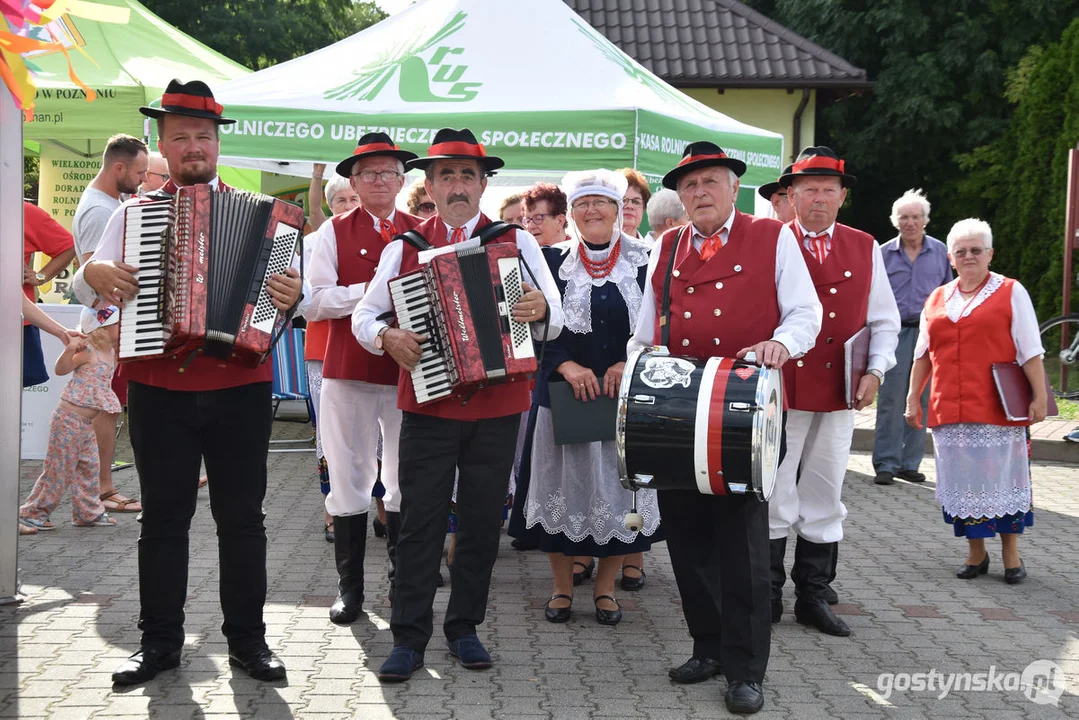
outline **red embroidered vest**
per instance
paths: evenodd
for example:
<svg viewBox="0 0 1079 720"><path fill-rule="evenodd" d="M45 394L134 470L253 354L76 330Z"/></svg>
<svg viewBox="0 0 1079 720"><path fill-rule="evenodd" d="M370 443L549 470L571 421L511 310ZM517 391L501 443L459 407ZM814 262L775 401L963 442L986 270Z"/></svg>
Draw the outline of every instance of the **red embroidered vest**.
<svg viewBox="0 0 1079 720"><path fill-rule="evenodd" d="M795 220L790 225L808 268L823 309L822 327L817 337L815 346L801 358L789 360L783 367L785 389L792 409L815 412L828 412L846 409L844 342L866 325L869 294L872 278L875 241L869 234L837 223L831 242L831 250L823 264L804 247L802 231Z"/></svg>
<svg viewBox="0 0 1079 720"><path fill-rule="evenodd" d="M247 368L227 363L219 359L199 354L181 370L188 356L172 355L154 359L121 363L118 379L177 391L205 391L229 388L260 382L271 383L273 376L272 364L268 359L256 368ZM167 194L177 193L177 186L170 180L161 190ZM219 189L223 191L233 190L219 179ZM142 198L143 202L153 201L160 198Z"/></svg>
<svg viewBox="0 0 1079 720"><path fill-rule="evenodd" d="M353 335L350 315L329 320L329 330L323 370L323 378L352 380L384 385L397 385L399 366L388 354L374 355L363 349ZM331 218L336 237L338 286L369 282L374 276L385 242L369 213L360 206L350 211ZM397 210L394 215L395 234L414 228L420 222L418 218Z"/></svg>
<svg viewBox="0 0 1079 720"><path fill-rule="evenodd" d="M530 406L530 383L525 381L511 382L485 387L463 398L457 395L421 407L417 404L410 373L401 370L398 385L398 406L403 411L435 416L448 419L472 421L518 414L527 411ZM437 213L421 223L416 229L433 247L443 247L449 244L447 226ZM417 249L405 242L402 253L401 274L419 267ZM516 231L512 229L491 242L516 242ZM481 213L476 229L482 228L492 221Z"/></svg>
<svg viewBox="0 0 1079 720"><path fill-rule="evenodd" d="M664 278L672 249L678 245L670 287L670 350L672 354L684 354L700 359L716 356L734 357L739 350L771 338L781 321L775 285L777 242L782 225L777 220L752 216L736 211L726 245L706 262L702 262L699 254L692 246L692 226L670 229L662 235L653 251L660 254L652 285L657 313L654 342L659 343L661 336L659 320L662 304Z"/></svg>
<svg viewBox="0 0 1079 720"><path fill-rule="evenodd" d="M1005 278L1002 285L967 316L954 323L947 316L945 306L948 295L954 287L953 282L938 288L927 299L925 310L929 342L929 353L932 363L932 383L928 419L929 427L959 423L981 423L1005 426L1024 426L1030 423L1007 421L992 375L991 364L1016 362L1017 354L1011 332L1013 279Z"/></svg>

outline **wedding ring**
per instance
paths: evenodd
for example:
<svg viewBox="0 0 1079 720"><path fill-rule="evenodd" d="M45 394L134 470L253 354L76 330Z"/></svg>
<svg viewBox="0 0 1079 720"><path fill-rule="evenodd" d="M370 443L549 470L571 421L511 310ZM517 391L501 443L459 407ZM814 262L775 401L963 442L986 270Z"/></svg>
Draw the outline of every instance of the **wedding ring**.
<svg viewBox="0 0 1079 720"><path fill-rule="evenodd" d="M531 314L532 316L536 315L536 310L534 309L531 310Z"/></svg>
<svg viewBox="0 0 1079 720"><path fill-rule="evenodd" d="M114 287L114 289L113 294L117 296L118 297L120 297L120 290L118 287Z"/></svg>

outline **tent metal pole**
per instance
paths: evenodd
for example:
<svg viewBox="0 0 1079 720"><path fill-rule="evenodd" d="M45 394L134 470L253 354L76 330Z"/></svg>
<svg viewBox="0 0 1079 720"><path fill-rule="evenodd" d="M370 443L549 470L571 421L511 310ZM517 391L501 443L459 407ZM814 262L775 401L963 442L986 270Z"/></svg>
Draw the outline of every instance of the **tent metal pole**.
<svg viewBox="0 0 1079 720"><path fill-rule="evenodd" d="M23 264L23 196L22 117L6 87L0 87L0 218L5 219L0 224L0 339L0 368L0 406L6 409L0 415L0 605L20 601L17 595L17 559L21 429L22 363L21 276Z"/></svg>

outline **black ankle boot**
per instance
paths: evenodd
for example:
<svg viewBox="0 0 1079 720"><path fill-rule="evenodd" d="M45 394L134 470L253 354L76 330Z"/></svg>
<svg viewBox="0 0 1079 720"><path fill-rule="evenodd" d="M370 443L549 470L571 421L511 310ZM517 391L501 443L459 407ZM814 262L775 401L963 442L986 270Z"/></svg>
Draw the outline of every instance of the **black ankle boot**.
<svg viewBox="0 0 1079 720"><path fill-rule="evenodd" d="M770 550L771 603L771 622L776 623L780 622L783 610L782 597L783 588L786 578L784 566L787 538L771 539L769 544Z"/></svg>
<svg viewBox="0 0 1079 720"><path fill-rule="evenodd" d="M363 569L366 545L368 514L364 513L358 515L334 517L335 535L334 549L336 564L339 576L339 594L329 611L330 620L335 624L347 625L356 621L359 617L364 599Z"/></svg>
<svg viewBox="0 0 1079 720"><path fill-rule="evenodd" d="M851 631L844 621L837 617L827 603L826 596L834 549L832 543L814 543L799 537L796 545L795 562L791 574L796 590L795 616L799 623L811 626L826 634L844 637L850 635Z"/></svg>
<svg viewBox="0 0 1079 720"><path fill-rule="evenodd" d="M838 543L832 543L831 568L826 589L823 596L826 601L829 605L834 605L838 603L838 596L831 584L835 581L837 573L838 555Z"/></svg>
<svg viewBox="0 0 1079 720"><path fill-rule="evenodd" d="M389 587L388 596L392 605L395 594L395 581L397 565L396 556L396 549L401 527L401 518L399 512L393 512L386 510L386 523L387 553L389 561L388 574Z"/></svg>

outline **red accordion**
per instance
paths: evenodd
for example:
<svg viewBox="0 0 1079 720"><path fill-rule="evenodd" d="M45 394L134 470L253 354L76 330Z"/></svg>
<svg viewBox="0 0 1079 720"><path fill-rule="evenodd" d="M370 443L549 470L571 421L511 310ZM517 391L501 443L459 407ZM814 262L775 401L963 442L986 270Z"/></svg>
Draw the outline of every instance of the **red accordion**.
<svg viewBox="0 0 1079 720"><path fill-rule="evenodd" d="M444 249L424 266L394 278L389 283L399 327L428 337L421 347L423 354L411 374L418 404L424 405L467 390L519 378L538 370L530 330L527 324L514 321L510 312L523 295L521 268L515 243L495 243Z"/></svg>
<svg viewBox="0 0 1079 720"><path fill-rule="evenodd" d="M139 291L121 312L119 359L129 361L198 351L247 367L256 367L264 360L287 320L285 314L277 311L265 287L270 275L284 272L291 264L302 235L304 216L301 208L269 196L241 191L216 191L208 184L181 187L173 198L130 205L124 211L124 262L138 267Z"/></svg>

